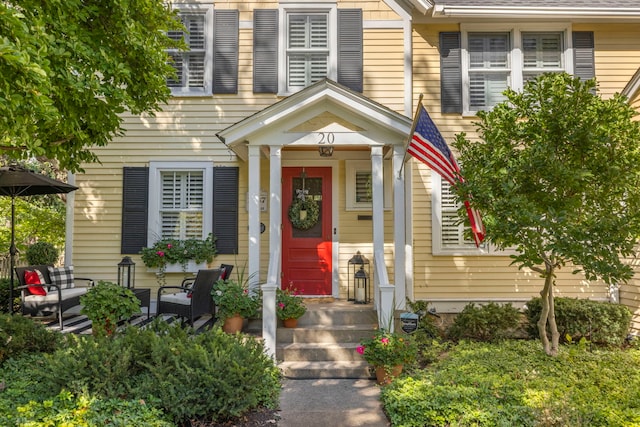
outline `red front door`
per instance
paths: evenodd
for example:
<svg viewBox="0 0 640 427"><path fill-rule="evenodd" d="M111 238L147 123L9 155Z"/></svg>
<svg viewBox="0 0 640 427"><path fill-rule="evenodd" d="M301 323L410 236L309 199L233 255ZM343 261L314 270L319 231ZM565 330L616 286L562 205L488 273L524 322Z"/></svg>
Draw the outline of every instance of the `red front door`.
<svg viewBox="0 0 640 427"><path fill-rule="evenodd" d="M331 203L331 167L285 167L283 171L283 216L282 220L283 228L282 285L283 289L294 289L303 295L332 295L332 227L331 216L332 212ZM297 227L292 222L289 216L290 208L294 201L303 196L314 200L318 208L318 219L313 225L308 221L304 224L301 220ZM297 213L297 218L307 218L310 211L306 211L301 214Z"/></svg>

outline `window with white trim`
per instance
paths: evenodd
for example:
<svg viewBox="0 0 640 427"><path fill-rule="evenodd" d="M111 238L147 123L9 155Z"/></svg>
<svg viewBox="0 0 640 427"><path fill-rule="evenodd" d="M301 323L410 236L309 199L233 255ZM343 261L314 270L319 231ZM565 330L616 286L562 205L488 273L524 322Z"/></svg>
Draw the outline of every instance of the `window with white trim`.
<svg viewBox="0 0 640 427"><path fill-rule="evenodd" d="M161 238L187 239L192 238L205 238L212 230L211 221L204 220L212 217L212 197L213 173L211 164L200 162L169 163L163 162L152 162L150 166L149 195L149 234L150 244Z"/></svg>
<svg viewBox="0 0 640 427"><path fill-rule="evenodd" d="M348 160L345 162L346 168L346 192L346 210L371 210L373 198L372 185L372 176L371 161L367 160ZM391 209L392 191L392 179L388 179L391 173L391 161L385 160L383 164L384 209Z"/></svg>
<svg viewBox="0 0 640 427"><path fill-rule="evenodd" d="M477 248L470 234L469 226L465 222L461 222L457 212L460 206L455 197L450 185L446 180L442 180L440 175L432 171L431 175L432 183L432 251L434 255L507 255L514 252L510 250L500 251L494 245L484 242Z"/></svg>
<svg viewBox="0 0 640 427"><path fill-rule="evenodd" d="M564 26L545 26L548 28L521 26L500 31L494 24L491 27L477 25L464 27L462 40L463 54L463 94L464 112L472 114L480 110L488 110L505 99L503 93L508 88L521 91L525 82L545 72L562 72L570 69L569 64L568 38L569 30Z"/></svg>
<svg viewBox="0 0 640 427"><path fill-rule="evenodd" d="M172 65L176 71L176 78L167 79L167 83L171 90L173 95L210 95L212 91L212 63L213 41L213 5L195 6L188 8L179 8L179 14L186 31L169 31L168 36L176 41L184 38L188 50L182 51L171 49L167 51L172 59Z"/></svg>
<svg viewBox="0 0 640 427"><path fill-rule="evenodd" d="M284 20L282 28L287 29L280 34L284 39L282 45L286 47L281 55L280 69L284 72L279 73L281 77L280 92L291 93L296 92L326 77L336 80L336 53L337 49L336 40L336 7L321 8L317 5L313 7L298 7L284 10L281 15Z"/></svg>

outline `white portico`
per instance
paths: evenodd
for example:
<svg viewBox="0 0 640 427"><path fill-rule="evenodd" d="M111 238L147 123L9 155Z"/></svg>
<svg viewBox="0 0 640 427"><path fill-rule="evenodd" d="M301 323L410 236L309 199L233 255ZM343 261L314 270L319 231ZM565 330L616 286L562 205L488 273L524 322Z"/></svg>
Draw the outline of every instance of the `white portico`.
<svg viewBox="0 0 640 427"><path fill-rule="evenodd" d="M292 200L283 199L283 194L290 198L291 191L288 185L299 185L300 179L291 180L291 176L299 174L311 181L323 182L323 193L318 195L323 211L313 250L327 257L317 269L327 276L324 280L318 271L319 285L309 284L307 296L324 295L339 298L341 234L340 225L346 223L346 217L354 214L346 211L344 200L345 177L339 167L348 159L366 159L370 160L371 226L367 244L372 248L373 300L382 326L392 321L393 306L403 307L411 275L411 203L407 177L410 168L401 171L405 152L404 148L412 123L411 119L329 80L322 80L225 129L217 134L248 166L248 273L260 278L261 262L268 259L266 278L263 284L263 334L267 348L275 353L275 291L288 276L287 263L290 257L305 249L288 250L293 241L313 240L295 231L292 238L285 210ZM268 224L269 254L267 258L260 254L261 225L260 213L261 179L261 160L268 157L268 195L269 217ZM392 232L385 237L385 207L393 219ZM395 265L393 281L388 279L387 265ZM315 277L312 267L304 274ZM328 285L322 288L323 279Z"/></svg>

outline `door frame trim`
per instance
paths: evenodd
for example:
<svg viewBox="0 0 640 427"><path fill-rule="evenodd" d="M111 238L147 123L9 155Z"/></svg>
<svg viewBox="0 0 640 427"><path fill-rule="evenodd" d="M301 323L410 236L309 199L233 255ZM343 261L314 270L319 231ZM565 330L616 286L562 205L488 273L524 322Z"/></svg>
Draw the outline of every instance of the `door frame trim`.
<svg viewBox="0 0 640 427"><path fill-rule="evenodd" d="M339 231L338 222L339 216L337 195L340 187L339 178L339 160L313 160L299 159L293 160L284 158L284 151L281 167L330 167L331 171L332 183L331 187L332 205L331 220L333 229L331 234L332 238L332 271L331 276L332 288L331 293L334 298L339 298Z"/></svg>

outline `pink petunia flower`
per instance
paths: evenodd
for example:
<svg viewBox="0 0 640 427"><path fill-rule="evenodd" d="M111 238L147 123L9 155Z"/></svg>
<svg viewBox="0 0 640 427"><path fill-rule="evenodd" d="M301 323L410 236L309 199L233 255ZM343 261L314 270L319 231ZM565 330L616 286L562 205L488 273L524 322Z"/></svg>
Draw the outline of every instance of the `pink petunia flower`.
<svg viewBox="0 0 640 427"><path fill-rule="evenodd" d="M285 306L284 303L280 302L279 304L278 302L278 305L280 309L284 309Z"/></svg>
<svg viewBox="0 0 640 427"><path fill-rule="evenodd" d="M363 346L358 346L356 349L357 353L360 353L358 354L363 355L365 350L365 347Z"/></svg>
<svg viewBox="0 0 640 427"><path fill-rule="evenodd" d="M162 257L166 254L162 251L157 251L156 254L160 257Z"/></svg>
<svg viewBox="0 0 640 427"><path fill-rule="evenodd" d="M167 248L170 249L172 248L172 244L168 243L170 244L167 244Z"/></svg>
<svg viewBox="0 0 640 427"><path fill-rule="evenodd" d="M389 339L385 337L381 338L381 343L385 345L387 345L389 343Z"/></svg>

